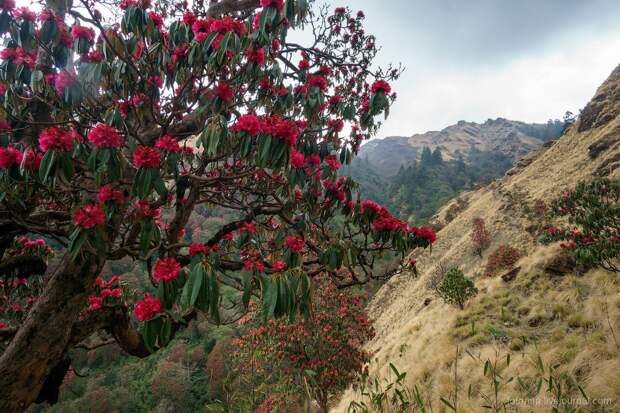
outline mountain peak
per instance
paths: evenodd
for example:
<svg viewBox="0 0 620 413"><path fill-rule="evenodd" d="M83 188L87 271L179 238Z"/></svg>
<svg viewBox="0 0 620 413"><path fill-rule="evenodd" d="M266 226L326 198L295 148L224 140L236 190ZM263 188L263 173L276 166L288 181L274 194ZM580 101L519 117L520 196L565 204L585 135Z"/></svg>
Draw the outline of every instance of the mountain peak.
<svg viewBox="0 0 620 413"><path fill-rule="evenodd" d="M564 123L560 121L550 121L545 124L529 124L500 117L495 119L489 119L482 124L462 120L439 131L431 131L421 134L415 134L409 137L388 137L371 141L361 147L360 156L367 159L376 167L378 172L385 176L392 176L396 174L401 165L407 165L419 158L422 148L427 147L433 150L439 147L445 159L454 159L459 153L465 155L473 151L492 152L509 157L512 161L516 161L531 151L538 148L547 141L560 135L564 128Z"/></svg>

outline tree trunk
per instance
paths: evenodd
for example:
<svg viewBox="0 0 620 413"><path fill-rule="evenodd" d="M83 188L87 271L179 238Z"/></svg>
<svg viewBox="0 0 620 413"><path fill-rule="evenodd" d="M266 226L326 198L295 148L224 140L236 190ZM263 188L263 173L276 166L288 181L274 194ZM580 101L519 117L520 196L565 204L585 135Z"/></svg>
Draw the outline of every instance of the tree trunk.
<svg viewBox="0 0 620 413"><path fill-rule="evenodd" d="M36 399L50 371L62 361L70 343L72 328L86 305L87 298L94 288L94 281L105 261L103 257L98 257L88 254L87 258L71 263L67 254L52 275L42 294L31 310L26 319L4 353L0 357L0 411L15 413L25 411Z"/></svg>

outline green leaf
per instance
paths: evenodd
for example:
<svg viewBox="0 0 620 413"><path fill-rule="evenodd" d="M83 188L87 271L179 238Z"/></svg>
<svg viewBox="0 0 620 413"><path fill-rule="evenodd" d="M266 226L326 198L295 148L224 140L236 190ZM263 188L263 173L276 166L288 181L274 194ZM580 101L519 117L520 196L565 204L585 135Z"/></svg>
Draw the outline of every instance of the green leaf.
<svg viewBox="0 0 620 413"><path fill-rule="evenodd" d="M50 174L53 169L55 158L55 150L51 150L46 152L42 158L39 171L39 176L42 182L46 182Z"/></svg>
<svg viewBox="0 0 620 413"><path fill-rule="evenodd" d="M263 316L266 320L273 317L275 309L277 303L278 293L277 287L269 277L264 277L262 281Z"/></svg>
<svg viewBox="0 0 620 413"><path fill-rule="evenodd" d="M206 275L204 270L202 264L200 263L193 268L191 272L190 279L193 279L191 290L190 307L195 305L199 293Z"/></svg>

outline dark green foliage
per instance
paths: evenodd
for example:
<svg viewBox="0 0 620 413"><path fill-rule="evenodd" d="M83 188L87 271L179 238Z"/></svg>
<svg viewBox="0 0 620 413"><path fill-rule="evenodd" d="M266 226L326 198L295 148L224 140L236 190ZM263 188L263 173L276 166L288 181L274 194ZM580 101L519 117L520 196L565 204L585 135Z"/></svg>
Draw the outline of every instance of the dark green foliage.
<svg viewBox="0 0 620 413"><path fill-rule="evenodd" d="M466 302L477 294L478 290L475 286L472 280L465 276L461 270L457 268L450 268L444 276L436 289L438 295L447 303L463 309Z"/></svg>
<svg viewBox="0 0 620 413"><path fill-rule="evenodd" d="M549 227L545 236L540 241L544 243L561 242L560 246L571 253L574 257L577 265L585 269L600 266L610 271L620 272L620 268L617 261L620 256L620 180L598 179L592 182L579 184L574 191L565 193L562 197L550 205L550 215L551 219L563 218L568 220L568 227Z"/></svg>

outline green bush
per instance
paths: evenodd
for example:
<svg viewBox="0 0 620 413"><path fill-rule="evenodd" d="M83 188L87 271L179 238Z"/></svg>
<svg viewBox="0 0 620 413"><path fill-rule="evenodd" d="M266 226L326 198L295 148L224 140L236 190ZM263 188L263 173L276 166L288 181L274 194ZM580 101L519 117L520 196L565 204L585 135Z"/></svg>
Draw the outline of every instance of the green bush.
<svg viewBox="0 0 620 413"><path fill-rule="evenodd" d="M598 179L590 183L582 183L577 186L574 191L565 193L551 205L550 216L552 220L563 219L568 221L568 225L560 227L551 226L547 229L547 233L540 241L545 244L559 241L561 247L572 254L577 265L585 269L599 266L614 272L620 272L618 261L620 257L620 180Z"/></svg>
<svg viewBox="0 0 620 413"><path fill-rule="evenodd" d="M446 303L457 306L461 309L463 309L466 302L477 294L478 290L475 286L472 280L465 276L461 270L457 268L451 268L444 276L442 280L437 287L437 293Z"/></svg>

